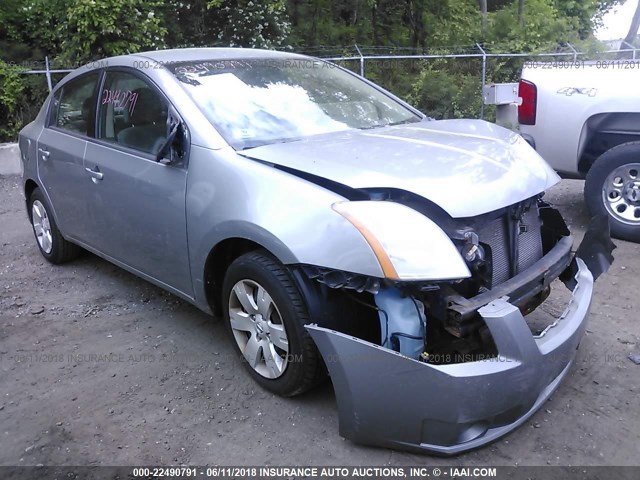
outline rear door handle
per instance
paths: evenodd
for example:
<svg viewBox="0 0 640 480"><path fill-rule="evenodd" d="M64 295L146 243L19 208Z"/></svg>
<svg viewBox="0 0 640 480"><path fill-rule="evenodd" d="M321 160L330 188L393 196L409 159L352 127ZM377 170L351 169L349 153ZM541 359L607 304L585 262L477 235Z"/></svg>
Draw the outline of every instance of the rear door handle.
<svg viewBox="0 0 640 480"><path fill-rule="evenodd" d="M43 161L47 161L50 155L50 152L42 148L38 148L38 150Z"/></svg>
<svg viewBox="0 0 640 480"><path fill-rule="evenodd" d="M103 179L103 173L99 171L98 167L97 166L95 171L90 168L86 167L85 169L88 174L92 177L92 181L94 181L94 183Z"/></svg>

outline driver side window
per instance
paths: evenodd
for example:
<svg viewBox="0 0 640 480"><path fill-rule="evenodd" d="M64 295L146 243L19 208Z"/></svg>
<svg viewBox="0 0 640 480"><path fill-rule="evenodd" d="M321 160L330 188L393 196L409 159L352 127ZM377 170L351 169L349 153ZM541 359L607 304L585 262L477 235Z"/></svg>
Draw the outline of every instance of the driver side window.
<svg viewBox="0 0 640 480"><path fill-rule="evenodd" d="M154 155L158 153L167 136L167 120L168 108L166 102L152 87L139 77L126 72L107 72L105 82L99 96L100 120L99 125L98 138L120 145Z"/></svg>

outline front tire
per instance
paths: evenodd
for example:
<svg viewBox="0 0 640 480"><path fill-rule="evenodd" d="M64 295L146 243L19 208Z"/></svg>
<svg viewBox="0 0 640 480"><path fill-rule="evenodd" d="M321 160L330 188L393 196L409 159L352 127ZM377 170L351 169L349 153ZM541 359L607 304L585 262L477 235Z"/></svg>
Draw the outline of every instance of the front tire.
<svg viewBox="0 0 640 480"><path fill-rule="evenodd" d="M30 197L29 202L29 214L33 230L39 250L45 259L54 264L61 264L72 260L78 256L80 252L80 247L64 239L59 229L51 212L52 210L47 200L42 192L39 188L35 188Z"/></svg>
<svg viewBox="0 0 640 480"><path fill-rule="evenodd" d="M223 285L223 315L233 344L242 356L245 366L254 380L266 389L278 395L288 397L300 394L315 386L323 377L323 364L317 348L304 326L308 321L306 306L288 270L265 251L256 251L240 256L228 268Z"/></svg>
<svg viewBox="0 0 640 480"><path fill-rule="evenodd" d="M630 142L615 147L602 154L595 162L587 174L585 185L585 200L591 215L605 214L609 216L612 236L625 240L640 242L640 142Z"/></svg>

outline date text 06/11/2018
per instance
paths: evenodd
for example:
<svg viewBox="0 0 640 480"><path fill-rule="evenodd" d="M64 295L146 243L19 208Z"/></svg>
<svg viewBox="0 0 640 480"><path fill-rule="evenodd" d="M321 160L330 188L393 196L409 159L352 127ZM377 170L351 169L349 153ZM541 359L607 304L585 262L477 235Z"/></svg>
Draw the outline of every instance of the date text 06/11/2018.
<svg viewBox="0 0 640 480"><path fill-rule="evenodd" d="M530 69L576 69L593 68L607 70L624 70L622 69L631 70L635 69L640 70L640 60L601 60L593 61L577 60L575 61L525 61L524 67Z"/></svg>

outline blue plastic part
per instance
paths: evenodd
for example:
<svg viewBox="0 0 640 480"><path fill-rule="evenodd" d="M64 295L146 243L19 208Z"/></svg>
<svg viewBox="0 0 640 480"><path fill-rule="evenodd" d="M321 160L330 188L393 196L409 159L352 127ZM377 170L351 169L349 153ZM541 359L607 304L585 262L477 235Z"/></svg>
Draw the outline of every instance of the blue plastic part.
<svg viewBox="0 0 640 480"><path fill-rule="evenodd" d="M417 359L424 350L426 319L423 304L410 297L403 297L400 291L396 288L388 288L380 290L374 298L379 311L379 316L381 324L381 346L396 351L412 359Z"/></svg>

